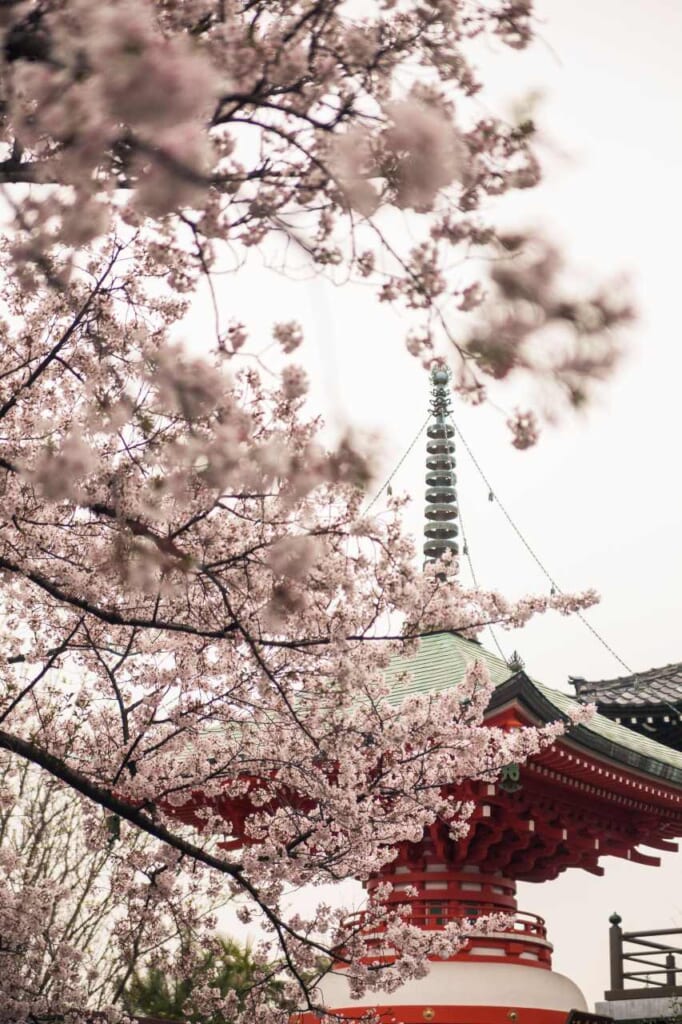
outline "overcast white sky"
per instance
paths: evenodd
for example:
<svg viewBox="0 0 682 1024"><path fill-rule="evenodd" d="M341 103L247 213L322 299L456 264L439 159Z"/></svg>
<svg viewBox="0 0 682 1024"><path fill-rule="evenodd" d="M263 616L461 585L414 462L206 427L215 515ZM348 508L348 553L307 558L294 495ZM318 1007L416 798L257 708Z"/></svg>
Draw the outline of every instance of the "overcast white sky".
<svg viewBox="0 0 682 1024"><path fill-rule="evenodd" d="M545 96L535 116L547 138L541 153L551 167L545 186L517 199L514 212L551 231L588 275L609 276L625 269L632 276L640 314L625 363L592 412L547 429L538 448L521 454L508 444L503 415L495 411L456 408L455 415L494 488L546 566L564 590L595 586L603 600L588 618L634 671L682 660L680 601L682 586L682 435L680 305L680 266L682 154L682 4L677 0L537 0L541 40L527 55L488 51L484 58L493 87L484 102L496 113L509 113L512 101L537 88ZM296 284L255 268L248 275L226 280L222 297L227 312L267 328L273 319L301 318L309 336L306 355L313 367L315 396L330 417L377 428L384 437L384 466L390 472L408 446L426 415L426 383L416 363L402 349L400 319L359 289L350 295L320 282ZM607 918L617 908L629 929L682 925L682 855L670 855L658 870L607 859L605 879L571 871L552 884L520 886L520 906L546 916L555 948L555 968L573 977L591 1002L607 987ZM512 595L546 590L546 583L513 534L463 451L459 455L460 496L474 564L482 582ZM518 646L530 674L552 685L563 685L570 674L600 679L625 671L578 621L545 618L514 638L499 636L506 653ZM413 528L420 531L424 472L422 441L395 478L395 488L414 495ZM514 406L513 393L503 403Z"/></svg>

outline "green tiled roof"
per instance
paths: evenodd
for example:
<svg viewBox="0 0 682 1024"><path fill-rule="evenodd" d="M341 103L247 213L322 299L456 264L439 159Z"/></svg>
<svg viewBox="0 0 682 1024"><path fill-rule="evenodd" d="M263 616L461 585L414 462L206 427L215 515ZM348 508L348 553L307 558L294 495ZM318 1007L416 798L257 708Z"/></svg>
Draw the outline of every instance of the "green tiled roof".
<svg viewBox="0 0 682 1024"><path fill-rule="evenodd" d="M475 660L482 660L486 663L492 679L496 686L506 681L513 673L502 659L492 654L479 644L451 633L439 633L421 639L418 654L412 657L398 657L393 661L389 670L389 679L395 680L391 695L392 702L398 703L406 696L421 693L430 693L456 686L463 677L467 666ZM410 672L410 677L403 680L398 677L404 672Z"/></svg>
<svg viewBox="0 0 682 1024"><path fill-rule="evenodd" d="M398 703L410 695L433 693L458 685L468 665L475 660L484 660L496 689L516 675L504 661L477 643L452 633L441 633L422 638L416 656L395 658L388 672L389 681L393 680L391 702ZM608 747L608 755L656 776L666 775L682 786L682 753L627 728L599 714L595 714L588 723L575 729L575 734L591 734L600 744L601 749ZM537 695L550 705L549 719L568 714L570 708L577 706L577 701L563 692L546 686L527 677ZM402 673L410 673L402 679Z"/></svg>

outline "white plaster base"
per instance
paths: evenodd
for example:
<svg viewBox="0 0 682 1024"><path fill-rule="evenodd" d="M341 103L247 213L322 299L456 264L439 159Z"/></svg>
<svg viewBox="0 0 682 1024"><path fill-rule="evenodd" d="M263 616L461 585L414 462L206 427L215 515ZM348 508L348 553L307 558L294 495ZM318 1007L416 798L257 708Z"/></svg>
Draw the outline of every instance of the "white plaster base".
<svg viewBox="0 0 682 1024"><path fill-rule="evenodd" d="M587 1010L586 1000L577 986L565 976L545 969L521 966L517 964L433 962L426 978L409 981L397 991L384 995L378 992L369 993L357 1001L351 1000L343 971L325 978L320 988L325 1005L330 1008L374 1006L385 1003L404 1006L420 1005L507 1006L566 1011L572 1009Z"/></svg>

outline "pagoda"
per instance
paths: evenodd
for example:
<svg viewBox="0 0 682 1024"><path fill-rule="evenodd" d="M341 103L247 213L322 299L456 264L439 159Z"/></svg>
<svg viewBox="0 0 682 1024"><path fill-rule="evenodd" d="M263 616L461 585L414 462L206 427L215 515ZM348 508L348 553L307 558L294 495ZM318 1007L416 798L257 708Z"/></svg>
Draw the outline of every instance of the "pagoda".
<svg viewBox="0 0 682 1024"><path fill-rule="evenodd" d="M391 882L390 904L398 904L409 921L429 933L457 920L470 922L500 911L508 916L510 925L497 933L474 933L460 951L448 959L433 958L427 977L407 983L381 1005L371 996L351 1001L341 963L324 984L325 1004L343 1016L358 1017L370 1011L405 1024L510 1024L559 1024L587 1010L583 995L569 979L552 971L552 948L543 919L516 904L516 882L548 882L570 868L602 875L604 856L615 856L653 866L660 864L659 853L678 850L674 839L682 835L682 753L646 730L628 728L632 714L595 714L587 724L571 725L570 713L577 700L530 678L517 658L508 664L475 642L450 631L422 638L417 656L396 659L390 670L392 702L461 685L468 666L476 660L485 662L495 687L483 721L507 730L564 720L566 732L522 766L509 764L495 783L472 782L452 789L452 796L475 804L467 836L455 843L449 837L447 824L436 822L426 830L420 842L399 844L394 861L364 883L370 897L380 883ZM432 371L431 419L427 427L425 561L438 561L447 552L458 555L455 429L451 419L448 370L437 368ZM378 928L374 937L376 955L390 956ZM587 686L578 690L578 700L602 698ZM638 696L641 692L633 679L630 686ZM661 732L660 738L670 741L672 733Z"/></svg>
<svg viewBox="0 0 682 1024"><path fill-rule="evenodd" d="M355 1019L376 1011L383 1019L412 1024L562 1024L587 1010L584 998L573 981L552 970L552 948L543 919L517 904L517 882L547 883L569 868L602 875L602 858L612 855L654 867L660 863L659 853L677 851L676 838L682 836L682 752L651 734L628 727L630 714L597 713L584 724L572 725L570 713L578 699L531 678L516 658L510 665L473 640L445 631L422 638L417 655L395 659L389 670L392 704L414 695L434 693L461 685L469 664L481 660L489 670L493 688L484 723L510 730L563 720L566 732L523 765L509 764L495 783L473 782L451 787L454 798L475 804L467 835L455 843L446 823L435 821L418 841L398 844L393 861L363 883L370 899L382 882L392 883L389 905L400 904L402 916L427 933L436 932L451 922L466 921L474 926L465 946L447 959L432 957L427 976L408 982L378 1004L374 993L353 1001L341 961L335 964L320 988L324 1003L334 1014ZM454 427L450 418L448 371L432 371L431 419L427 431L425 559L432 562L458 550ZM248 809L224 799L216 810L231 822L236 837ZM509 925L498 932L475 931L475 922L488 914L505 914ZM392 959L380 926L366 935L375 958ZM189 805L174 812L188 821L199 824Z"/></svg>

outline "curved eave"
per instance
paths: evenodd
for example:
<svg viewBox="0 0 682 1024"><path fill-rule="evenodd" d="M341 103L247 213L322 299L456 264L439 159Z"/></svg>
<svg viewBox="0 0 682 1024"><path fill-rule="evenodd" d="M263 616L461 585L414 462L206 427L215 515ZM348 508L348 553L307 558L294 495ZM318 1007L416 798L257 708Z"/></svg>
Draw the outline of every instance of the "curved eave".
<svg viewBox="0 0 682 1024"><path fill-rule="evenodd" d="M592 754L659 781L664 781L677 789L682 789L682 768L642 753L623 743L619 743L583 725L571 725L566 732L573 743ZM517 704L520 710L525 711L534 719L543 724L555 721L559 718L569 724L571 718L547 694L547 690L535 683L522 671L495 687L488 708L488 714L493 713L508 705ZM651 740L650 747L661 746L661 751L668 749ZM632 732L623 726L616 727L625 733Z"/></svg>
<svg viewBox="0 0 682 1024"><path fill-rule="evenodd" d="M652 701L644 702L638 704L632 703L626 705L622 703L603 701L598 698L591 698L585 695L585 699L596 704L599 709L600 713L612 718L617 716L624 720L633 715L639 718L647 716L661 716L675 714L676 710L682 716L682 700L677 701L677 704Z"/></svg>

